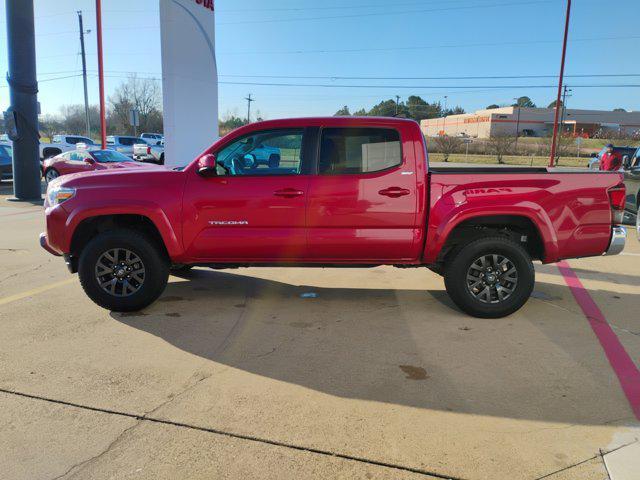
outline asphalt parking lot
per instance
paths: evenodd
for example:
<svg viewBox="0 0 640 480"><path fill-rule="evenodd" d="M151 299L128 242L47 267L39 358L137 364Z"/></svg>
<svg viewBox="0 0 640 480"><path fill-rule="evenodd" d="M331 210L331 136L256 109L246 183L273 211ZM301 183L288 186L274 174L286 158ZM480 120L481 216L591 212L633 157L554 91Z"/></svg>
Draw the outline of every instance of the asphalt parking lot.
<svg viewBox="0 0 640 480"><path fill-rule="evenodd" d="M622 256L572 260L561 271L556 265L538 266L535 296L519 313L502 320L478 320L460 313L447 298L441 278L425 269L253 269L222 271L198 269L182 277L173 277L161 300L143 312L126 315L101 310L84 295L75 276L69 275L62 261L40 249L37 236L43 228L42 206L6 202L11 187L2 183L0 194L0 260L0 325L0 471L6 479L340 478L393 479L403 478L508 479L622 479L630 458L638 458L640 386L635 375L640 361L640 328L638 321L640 274L640 243L631 234ZM574 273L589 295L572 279Z"/></svg>

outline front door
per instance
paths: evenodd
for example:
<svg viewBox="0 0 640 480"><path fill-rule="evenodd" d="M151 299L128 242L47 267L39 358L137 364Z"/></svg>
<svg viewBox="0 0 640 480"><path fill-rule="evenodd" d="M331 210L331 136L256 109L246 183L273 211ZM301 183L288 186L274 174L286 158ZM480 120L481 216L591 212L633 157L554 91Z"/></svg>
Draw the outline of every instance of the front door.
<svg viewBox="0 0 640 480"><path fill-rule="evenodd" d="M183 205L183 235L187 255L193 260L207 262L290 262L303 258L306 251L306 226L305 214L309 176L304 174L303 142L305 137L303 129L283 129L256 132L231 142L215 153L219 167L217 177L204 178L194 173L187 180Z"/></svg>
<svg viewBox="0 0 640 480"><path fill-rule="evenodd" d="M400 132L394 129L376 128L324 128L321 132L320 149L318 161L318 175L312 178L309 187L309 198L307 216L310 255L315 259L321 259L325 261L374 263L416 259L419 255L421 231L417 224L416 213L418 209L416 175L414 164L413 142L408 141L403 144Z"/></svg>

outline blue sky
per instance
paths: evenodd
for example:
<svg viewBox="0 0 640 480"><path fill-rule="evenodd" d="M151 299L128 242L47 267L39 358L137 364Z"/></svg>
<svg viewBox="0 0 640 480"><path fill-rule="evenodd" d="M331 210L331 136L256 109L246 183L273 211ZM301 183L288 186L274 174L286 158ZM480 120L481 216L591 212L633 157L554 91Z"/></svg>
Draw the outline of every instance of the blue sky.
<svg viewBox="0 0 640 480"><path fill-rule="evenodd" d="M266 118L332 114L344 104L353 110L371 106L382 99L418 94L429 101L445 101L472 111L494 103L507 104L516 96L529 95L539 106L545 106L556 97L554 88L532 88L557 83L555 78L507 79L425 79L431 77L554 75L558 73L565 4L564 0L353 0L216 0L216 42L220 84L220 113L246 114L246 93L252 93L257 101L252 105ZM640 33L636 27L640 16L638 0L574 0L567 68L567 75L638 74L625 77L569 77L566 82L574 89L567 106L579 108L640 110L640 87L588 88L579 85L640 84ZM76 10L84 11L85 27L95 30L94 0L35 0L38 67L42 113L57 113L62 105L83 102L82 80L76 76L81 70ZM139 77L161 77L158 0L103 0L105 60L107 95L131 72L138 72ZM4 76L7 66L4 0L0 0L0 107L7 108L9 100ZM90 74L97 70L95 33L86 36ZM92 75L89 83L91 103L97 103L97 79ZM307 86L242 85L238 83L302 84ZM366 77L361 79L339 79L335 77ZM381 80L369 77L395 77Z"/></svg>

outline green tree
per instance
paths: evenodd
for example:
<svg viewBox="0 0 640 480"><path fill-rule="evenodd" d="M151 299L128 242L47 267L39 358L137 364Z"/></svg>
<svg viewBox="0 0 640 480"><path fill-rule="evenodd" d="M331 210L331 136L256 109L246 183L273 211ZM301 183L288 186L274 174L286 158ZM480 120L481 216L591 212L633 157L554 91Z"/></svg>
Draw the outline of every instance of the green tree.
<svg viewBox="0 0 640 480"><path fill-rule="evenodd" d="M549 104L547 108L548 108L552 109L556 107L556 105L557 101L555 100ZM561 99L559 104L562 108L563 104L562 101Z"/></svg>
<svg viewBox="0 0 640 480"><path fill-rule="evenodd" d="M396 100L390 99L381 102L370 109L367 115L369 116L373 116L392 117L396 116L396 111L399 116L408 116L408 110L403 102L396 104Z"/></svg>
<svg viewBox="0 0 640 480"><path fill-rule="evenodd" d="M246 124L247 123L245 118L241 118L235 114L231 113L227 113L223 118L219 120L219 126L220 134L224 135Z"/></svg>
<svg viewBox="0 0 640 480"><path fill-rule="evenodd" d="M492 104L486 107L487 110L500 108L500 106L496 104Z"/></svg>
<svg viewBox="0 0 640 480"><path fill-rule="evenodd" d="M345 105L334 114L334 116L350 116L351 114L349 109L348 106Z"/></svg>
<svg viewBox="0 0 640 480"><path fill-rule="evenodd" d="M616 108L612 111L617 112L627 112L627 110L623 108Z"/></svg>
<svg viewBox="0 0 640 480"><path fill-rule="evenodd" d="M536 108L536 104L532 101L530 97L526 96L522 96L517 99L517 102L512 105L512 106L516 107L529 108Z"/></svg>

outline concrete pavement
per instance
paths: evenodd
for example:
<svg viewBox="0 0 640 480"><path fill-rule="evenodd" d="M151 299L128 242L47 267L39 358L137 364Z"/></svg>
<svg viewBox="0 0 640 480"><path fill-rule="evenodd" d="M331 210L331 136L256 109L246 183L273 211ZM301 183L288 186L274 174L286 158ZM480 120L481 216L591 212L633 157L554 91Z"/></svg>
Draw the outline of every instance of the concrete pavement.
<svg viewBox="0 0 640 480"><path fill-rule="evenodd" d="M457 311L447 297L441 279L426 269L249 269L225 271L198 269L183 277L173 277L162 299L142 313L123 315L102 310L89 301L62 262L40 249L36 235L44 228L41 207L0 202L0 220L5 227L0 243L3 271L0 275L0 470L10 478L327 478L604 479L607 475L601 454L638 439L638 423L598 340L555 266L537 266L538 281L534 298L517 314L501 320L476 320ZM624 256L570 261L636 365L640 358L640 331L634 314L638 306L640 245L632 236Z"/></svg>

